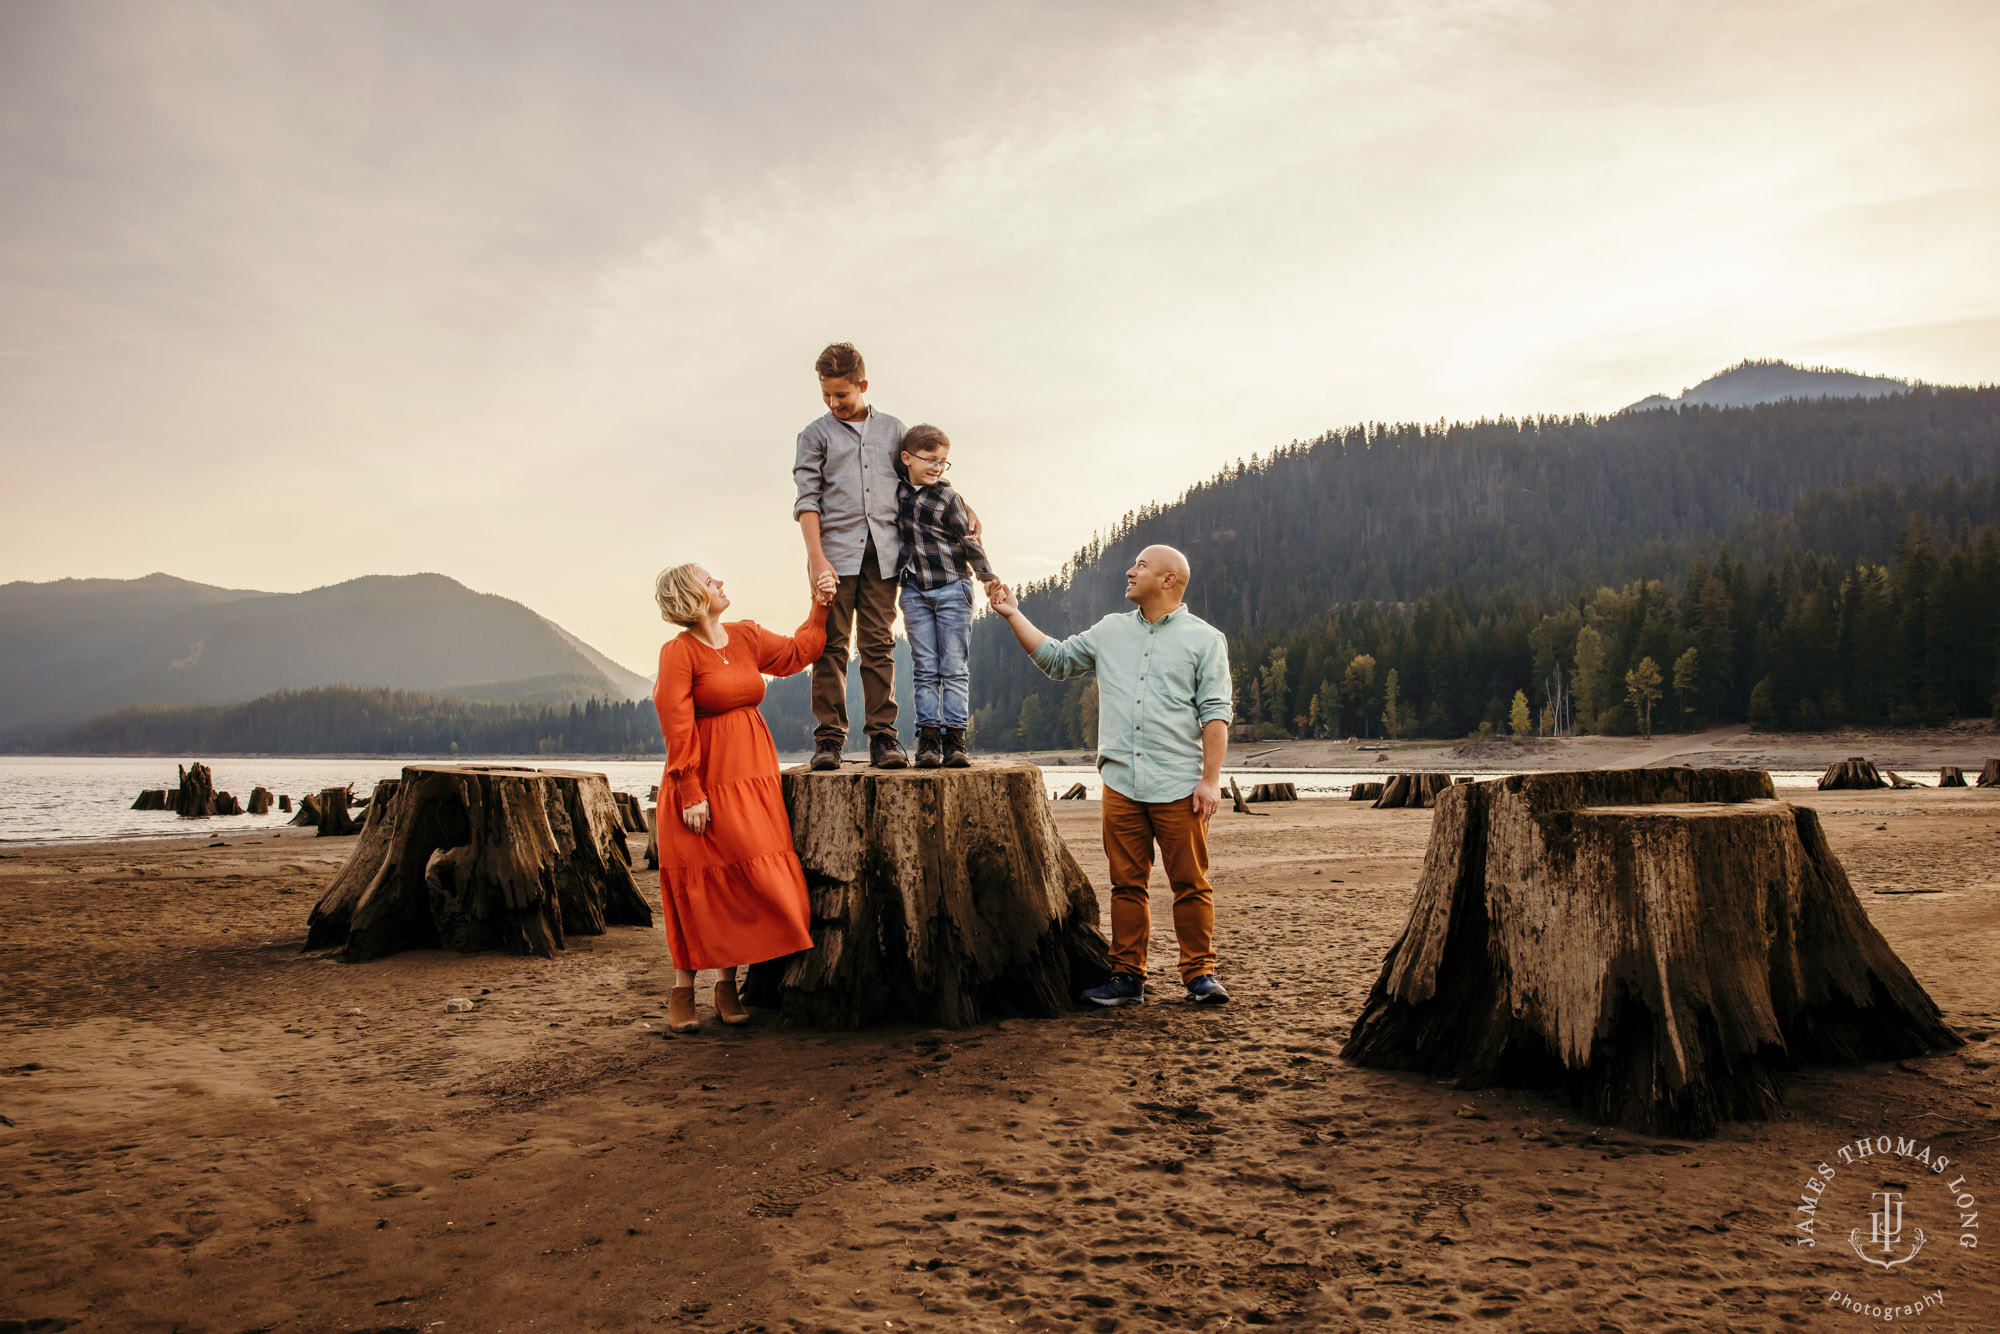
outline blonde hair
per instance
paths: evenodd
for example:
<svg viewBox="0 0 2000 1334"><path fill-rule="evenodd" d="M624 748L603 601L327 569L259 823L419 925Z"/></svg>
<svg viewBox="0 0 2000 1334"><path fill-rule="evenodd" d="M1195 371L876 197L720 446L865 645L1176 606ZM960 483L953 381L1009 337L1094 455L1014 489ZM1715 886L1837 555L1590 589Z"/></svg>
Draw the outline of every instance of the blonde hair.
<svg viewBox="0 0 2000 1334"><path fill-rule="evenodd" d="M698 576L699 564L689 562L662 570L656 577L654 592L655 601L664 620L685 627L698 623L707 612L709 604L708 590Z"/></svg>

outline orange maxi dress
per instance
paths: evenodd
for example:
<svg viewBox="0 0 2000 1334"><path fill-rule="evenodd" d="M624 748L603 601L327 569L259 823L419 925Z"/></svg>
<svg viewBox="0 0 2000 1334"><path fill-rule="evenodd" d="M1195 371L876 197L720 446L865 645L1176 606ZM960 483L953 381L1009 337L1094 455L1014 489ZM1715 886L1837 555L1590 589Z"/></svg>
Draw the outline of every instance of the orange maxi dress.
<svg viewBox="0 0 2000 1334"><path fill-rule="evenodd" d="M697 970L755 963L811 948L809 899L782 795L775 746L758 706L765 696L764 678L793 675L814 663L825 649L824 608L816 606L792 637L776 635L749 621L726 623L728 644L719 651L686 632L664 644L653 696L668 756L656 815L665 931L675 968ZM681 810L707 800L712 822L698 837L679 818Z"/></svg>

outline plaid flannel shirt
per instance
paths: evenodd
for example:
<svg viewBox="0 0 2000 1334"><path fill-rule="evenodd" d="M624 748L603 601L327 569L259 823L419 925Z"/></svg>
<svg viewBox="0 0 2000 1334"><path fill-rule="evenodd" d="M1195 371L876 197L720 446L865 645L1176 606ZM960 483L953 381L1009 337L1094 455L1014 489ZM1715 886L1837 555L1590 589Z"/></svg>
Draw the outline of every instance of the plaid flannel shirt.
<svg viewBox="0 0 2000 1334"><path fill-rule="evenodd" d="M906 481L899 483L898 528L901 548L898 579L925 591L938 589L966 578L968 569L989 580L995 577L981 546L970 535L970 520L965 504L948 483L941 481L919 488Z"/></svg>

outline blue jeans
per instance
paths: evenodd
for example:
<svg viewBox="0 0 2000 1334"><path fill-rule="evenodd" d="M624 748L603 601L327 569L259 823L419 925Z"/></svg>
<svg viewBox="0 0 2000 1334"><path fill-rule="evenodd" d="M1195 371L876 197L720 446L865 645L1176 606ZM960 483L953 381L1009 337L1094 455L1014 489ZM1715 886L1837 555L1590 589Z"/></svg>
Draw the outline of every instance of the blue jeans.
<svg viewBox="0 0 2000 1334"><path fill-rule="evenodd" d="M966 727L969 721L969 641L973 607L972 582L967 578L932 591L905 584L899 594L911 651L914 701L918 727Z"/></svg>

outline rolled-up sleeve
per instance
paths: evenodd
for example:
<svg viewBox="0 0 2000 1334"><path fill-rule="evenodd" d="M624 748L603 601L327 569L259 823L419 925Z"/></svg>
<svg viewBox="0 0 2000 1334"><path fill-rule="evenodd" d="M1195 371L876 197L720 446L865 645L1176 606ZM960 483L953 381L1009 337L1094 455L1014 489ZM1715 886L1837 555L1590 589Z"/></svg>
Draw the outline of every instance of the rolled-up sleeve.
<svg viewBox="0 0 2000 1334"><path fill-rule="evenodd" d="M1218 633L1197 662L1195 700L1199 726L1219 719L1228 722L1233 719L1232 682L1225 639Z"/></svg>
<svg viewBox="0 0 2000 1334"><path fill-rule="evenodd" d="M1097 660L1095 626L1066 639L1046 638L1030 655L1036 666L1046 675L1055 680L1064 680L1083 675L1095 669Z"/></svg>
<svg viewBox="0 0 2000 1334"><path fill-rule="evenodd" d="M825 482L824 471L826 447L824 437L810 427L799 434L796 445L794 475L797 495L793 512L794 518L804 513L820 513Z"/></svg>

